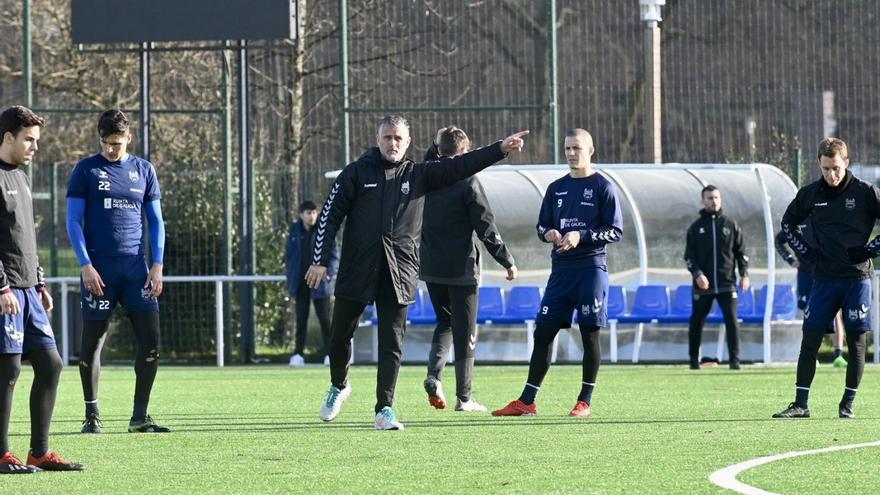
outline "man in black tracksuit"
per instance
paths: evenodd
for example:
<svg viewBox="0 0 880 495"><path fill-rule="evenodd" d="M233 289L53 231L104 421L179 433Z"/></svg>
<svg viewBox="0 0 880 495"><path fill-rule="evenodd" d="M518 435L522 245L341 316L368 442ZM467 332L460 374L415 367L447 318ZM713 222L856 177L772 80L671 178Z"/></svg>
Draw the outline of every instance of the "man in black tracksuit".
<svg viewBox="0 0 880 495"><path fill-rule="evenodd" d="M692 313L689 324L689 356L691 369L700 369L699 355L703 325L711 309L713 300L717 300L722 311L725 325L730 369L740 369L737 309L738 298L736 283L736 269L738 265L742 291L747 291L749 286L748 269L748 258L744 252L742 232L736 222L721 213L721 193L714 185L706 185L701 192L704 208L700 212L700 218L688 228L684 260L693 277L694 293Z"/></svg>
<svg viewBox="0 0 880 495"><path fill-rule="evenodd" d="M800 189L783 216L781 226L788 242L799 258L813 262L813 283L803 322L803 335L797 369L795 401L784 410L773 415L774 419L810 417L808 402L810 386L815 374L817 354L825 333L832 333L835 315L842 309L849 356L844 393L838 408L839 418L853 418L852 406L863 372L866 348L866 332L871 329L872 279L874 270L872 260L880 250L880 236L867 243L876 221L880 216L880 189L854 177L848 169L848 149L844 142L835 138L827 138L819 144L818 157L822 178ZM809 218L813 234L812 242L807 242L798 226Z"/></svg>
<svg viewBox="0 0 880 495"><path fill-rule="evenodd" d="M331 325L331 346L330 351L331 385L319 415L323 421L330 421L336 417L351 391L347 378L351 349L351 340L365 305L375 301L378 319L379 358L377 377L376 429L394 430L403 428L392 407L400 360L402 341L406 326L407 307L414 302L418 281L420 236L425 195L431 191L445 187L474 174L505 157L511 151L521 149L527 130L509 136L502 141L457 157L441 159L439 164L414 163L404 156L411 141L408 122L400 116L388 116L380 121L376 147L369 150L357 160L344 168L333 185L321 213L316 234L313 263L306 274L307 283L314 289L325 278L332 240L345 219L340 265L335 293L336 298Z"/></svg>
<svg viewBox="0 0 880 495"><path fill-rule="evenodd" d="M516 278L517 268L494 223L494 217L480 182L476 177L469 177L447 188L429 193L426 198L423 220L420 279L426 282L437 319L428 360L427 377L424 384L431 406L440 409L446 408L446 400L442 390L441 377L451 343L455 345L456 411L483 412L488 409L471 398L471 389L476 341L476 323L481 261L476 239L482 241L488 253L507 270L507 280ZM460 128L448 127L440 130L425 157L425 162L433 162L441 156L454 156L467 152L470 147L469 139Z"/></svg>

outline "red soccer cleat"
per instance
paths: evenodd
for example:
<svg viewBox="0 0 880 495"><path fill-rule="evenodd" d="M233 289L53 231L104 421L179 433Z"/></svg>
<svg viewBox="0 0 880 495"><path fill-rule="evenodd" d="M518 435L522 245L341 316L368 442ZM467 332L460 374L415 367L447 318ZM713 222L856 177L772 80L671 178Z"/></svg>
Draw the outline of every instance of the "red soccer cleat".
<svg viewBox="0 0 880 495"><path fill-rule="evenodd" d="M32 452L29 452L28 459L28 464L47 471L80 471L84 469L83 464L74 463L63 458L55 452L50 450L40 457L33 456Z"/></svg>
<svg viewBox="0 0 880 495"><path fill-rule="evenodd" d="M532 416L536 415L536 408L535 404L526 404L518 399L509 403L503 409L496 410L491 413L494 416Z"/></svg>
<svg viewBox="0 0 880 495"><path fill-rule="evenodd" d="M585 418L591 416L591 405L583 401L577 401L577 402L573 409L570 411L569 416L576 417L580 417Z"/></svg>
<svg viewBox="0 0 880 495"><path fill-rule="evenodd" d="M6 452L0 459L0 474L28 474L41 471L42 470L34 466L26 465L22 462L10 452Z"/></svg>

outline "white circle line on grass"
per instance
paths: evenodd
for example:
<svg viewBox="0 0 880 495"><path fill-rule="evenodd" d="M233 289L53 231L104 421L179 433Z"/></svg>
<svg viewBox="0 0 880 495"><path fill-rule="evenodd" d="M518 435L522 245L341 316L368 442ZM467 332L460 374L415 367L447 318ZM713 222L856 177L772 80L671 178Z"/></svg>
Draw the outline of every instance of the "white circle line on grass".
<svg viewBox="0 0 880 495"><path fill-rule="evenodd" d="M711 482L721 487L746 495L780 495L737 481L736 476L742 472L754 467L784 459L831 452L869 447L880 446L880 440L866 443L838 446L802 451L795 451L774 455L757 458L726 467L716 471L708 477Z"/></svg>

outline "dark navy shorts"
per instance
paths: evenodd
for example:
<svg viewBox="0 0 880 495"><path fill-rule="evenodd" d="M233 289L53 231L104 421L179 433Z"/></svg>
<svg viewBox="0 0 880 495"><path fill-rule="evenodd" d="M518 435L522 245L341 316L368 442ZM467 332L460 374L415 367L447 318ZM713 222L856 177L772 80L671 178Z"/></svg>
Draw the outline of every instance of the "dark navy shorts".
<svg viewBox="0 0 880 495"><path fill-rule="evenodd" d="M796 287L798 308L802 311L806 309L813 283L812 275L809 271L803 270L797 270L797 283Z"/></svg>
<svg viewBox="0 0 880 495"><path fill-rule="evenodd" d="M537 323L550 323L559 325L563 328L570 328L572 320L572 314L576 310L578 324L582 327L590 326L605 327L607 322L607 296L609 284L608 273L604 267L585 267L575 269L553 270L550 275L536 320Z"/></svg>
<svg viewBox="0 0 880 495"><path fill-rule="evenodd" d="M81 303L83 320L104 320L109 318L116 304L120 303L128 313L148 311L158 311L158 302L149 296L150 289L144 287L149 272L144 256L122 256L92 259L92 263L105 284L103 288L104 295L100 297L93 294L86 289L81 280Z"/></svg>
<svg viewBox="0 0 880 495"><path fill-rule="evenodd" d="M35 288L23 289L11 288L12 292L18 300L21 310L20 314L12 315L6 314L2 315L3 329L3 337L0 341L0 354L26 354L32 351L46 350L56 348L56 344L53 331L49 321L48 315L42 304L41 296Z"/></svg>
<svg viewBox="0 0 880 495"><path fill-rule="evenodd" d="M831 282L814 280L807 307L804 314L803 331L822 331L826 333L834 333L833 321L838 310L842 310L845 330L850 331L864 332L870 330L871 322L871 312L872 292L870 280L866 280L850 282Z"/></svg>

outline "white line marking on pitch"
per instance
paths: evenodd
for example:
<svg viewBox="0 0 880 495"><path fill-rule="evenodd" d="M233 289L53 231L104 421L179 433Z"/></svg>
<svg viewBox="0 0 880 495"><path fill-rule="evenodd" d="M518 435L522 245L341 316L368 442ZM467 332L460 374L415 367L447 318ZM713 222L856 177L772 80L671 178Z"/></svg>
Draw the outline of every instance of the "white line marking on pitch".
<svg viewBox="0 0 880 495"><path fill-rule="evenodd" d="M780 495L773 492L766 491L738 481L736 477L739 473L757 466L785 459L816 454L869 447L880 446L880 441L866 443L838 446L802 451L796 451L758 458L723 468L711 474L708 480L719 486L746 495Z"/></svg>

